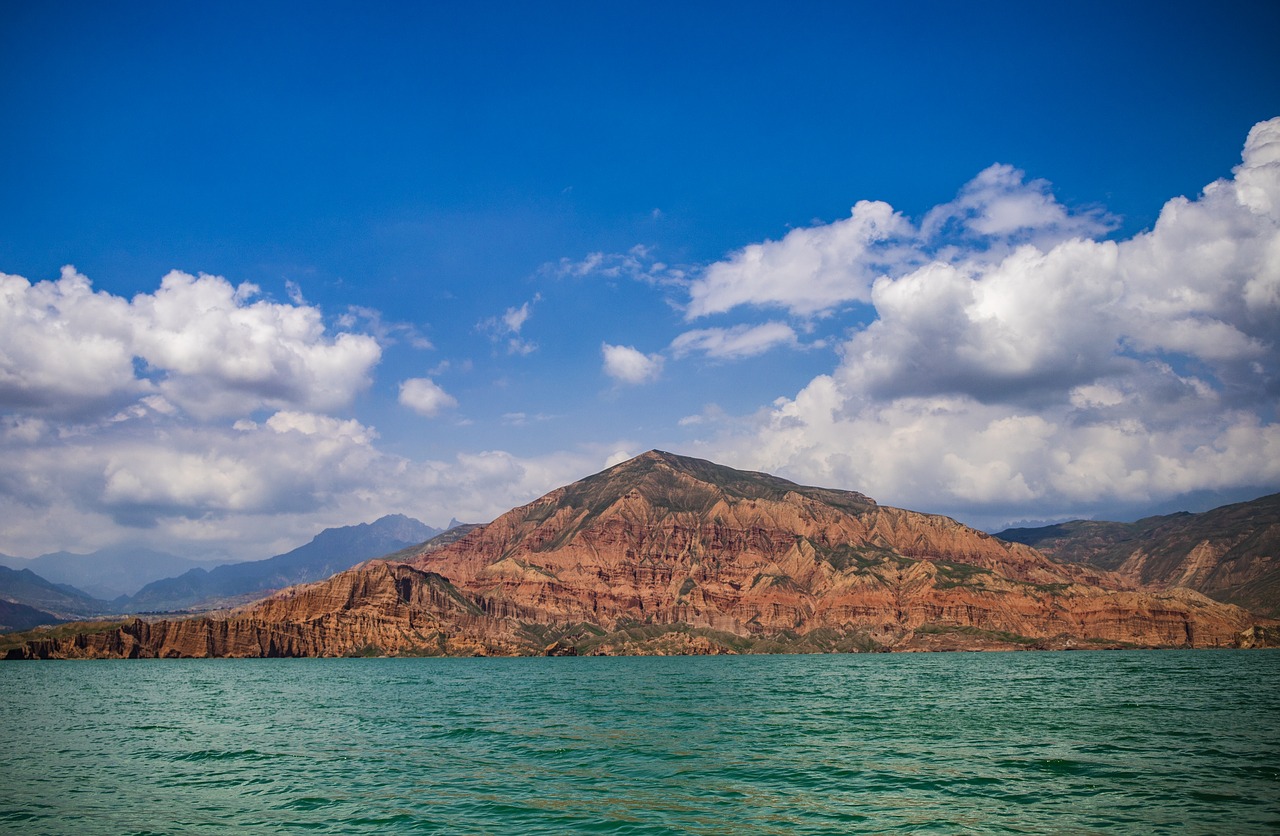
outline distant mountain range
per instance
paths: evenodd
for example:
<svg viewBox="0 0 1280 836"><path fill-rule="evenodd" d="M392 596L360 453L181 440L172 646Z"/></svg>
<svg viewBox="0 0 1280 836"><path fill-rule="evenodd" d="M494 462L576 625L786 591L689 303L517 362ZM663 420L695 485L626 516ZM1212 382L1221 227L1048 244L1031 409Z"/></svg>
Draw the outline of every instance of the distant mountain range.
<svg viewBox="0 0 1280 836"><path fill-rule="evenodd" d="M321 579L368 559L421 545L444 532L402 515L390 515L371 523L324 530L309 543L287 553L263 560L221 565L212 569L192 568L178 576L151 581L131 596L120 596L109 600L89 594L82 588L54 582L25 567L38 566L59 577L85 578L85 586L102 591L126 586L125 581L109 580L111 571L132 578L143 577L168 561L189 565L193 562L158 552L120 548L83 555L62 552L31 560L7 557L4 562L17 564L24 568L12 569L0 564L0 604L0 630L27 629L34 624L128 612L206 609L255 599L285 586ZM129 565L129 554L138 554L137 566ZM455 519L449 526L459 526Z"/></svg>
<svg viewBox="0 0 1280 836"><path fill-rule="evenodd" d="M1115 647L1249 647L1276 642L1274 623L1186 588L1165 591L1143 588L1124 575L1083 564L1056 562L1027 545L1001 540L943 517L880 505L860 493L800 485L768 474L741 471L698 459L653 451L550 493L491 522L399 552L396 560L372 560L318 582L288 587L255 604L205 618L131 620L109 628L12 639L6 658L239 656L672 654Z"/></svg>
<svg viewBox="0 0 1280 836"><path fill-rule="evenodd" d="M287 586L323 579L363 561L426 542L443 531L399 514L383 517L372 523L324 530L310 542L292 551L263 560L221 565L211 570L194 568L179 576L152 582L130 597L122 610L134 612L168 611L243 603Z"/></svg>
<svg viewBox="0 0 1280 836"><path fill-rule="evenodd" d="M16 570L0 565L0 599L12 604L21 605L49 614L56 620L66 620L71 618L91 616L111 611L111 604L94 598L74 587L64 584L56 584L27 569Z"/></svg>
<svg viewBox="0 0 1280 836"><path fill-rule="evenodd" d="M1232 504L1201 513L1180 513L1146 518L1130 523L1079 520L1045 527L1009 529L995 536L1032 546L1059 562L1091 565L1115 572L1134 584L1151 589L1191 588L1220 601L1237 604L1262 615L1280 617L1280 493L1247 502Z"/></svg>
<svg viewBox="0 0 1280 836"><path fill-rule="evenodd" d="M29 606L0 599L0 633L30 630L37 626L61 623L67 620L50 613Z"/></svg>
<svg viewBox="0 0 1280 836"><path fill-rule="evenodd" d="M31 559L18 558L0 555L0 564L15 569L27 569L54 583L71 584L94 598L109 601L134 594L147 583L176 575L191 569L219 565L218 561L193 561L175 555L139 547L120 545L85 554L78 554L65 551L47 554Z"/></svg>

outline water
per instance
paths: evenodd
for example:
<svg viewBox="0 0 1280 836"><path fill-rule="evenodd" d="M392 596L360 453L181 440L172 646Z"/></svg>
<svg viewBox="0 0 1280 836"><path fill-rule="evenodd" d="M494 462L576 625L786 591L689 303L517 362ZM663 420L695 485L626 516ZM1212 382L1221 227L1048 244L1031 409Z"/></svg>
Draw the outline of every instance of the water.
<svg viewBox="0 0 1280 836"><path fill-rule="evenodd" d="M1280 651L1111 652L662 658L218 660L3 663L0 667L0 832L29 834L260 833L772 834L817 833L1280 833Z"/></svg>

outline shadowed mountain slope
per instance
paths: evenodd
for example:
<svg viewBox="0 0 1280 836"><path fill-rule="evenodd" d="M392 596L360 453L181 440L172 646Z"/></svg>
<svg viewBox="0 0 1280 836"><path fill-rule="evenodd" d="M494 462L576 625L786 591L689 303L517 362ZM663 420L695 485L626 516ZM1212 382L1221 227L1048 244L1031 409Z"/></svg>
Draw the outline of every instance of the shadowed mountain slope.
<svg viewBox="0 0 1280 836"><path fill-rule="evenodd" d="M0 633L29 630L41 625L52 625L68 620L49 613L29 606L0 599Z"/></svg>
<svg viewBox="0 0 1280 836"><path fill-rule="evenodd" d="M72 586L54 583L27 569L15 570L0 565L0 599L33 608L63 619L95 615L113 611L111 603L94 598Z"/></svg>
<svg viewBox="0 0 1280 836"><path fill-rule="evenodd" d="M110 603L93 597L67 584L55 584L27 568L19 570L0 565L0 632L15 630L28 630L35 626L93 616L101 616L114 611Z"/></svg>

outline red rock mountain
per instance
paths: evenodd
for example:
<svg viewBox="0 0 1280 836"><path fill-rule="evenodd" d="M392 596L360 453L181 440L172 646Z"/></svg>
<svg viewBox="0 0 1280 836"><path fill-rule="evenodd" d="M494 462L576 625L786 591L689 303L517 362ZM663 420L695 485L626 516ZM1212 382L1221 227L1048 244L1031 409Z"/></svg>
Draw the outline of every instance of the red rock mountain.
<svg viewBox="0 0 1280 836"><path fill-rule="evenodd" d="M709 462L653 451L543 496L451 542L397 555L406 562L373 561L316 584L295 587L219 618L112 625L30 640L9 652L12 658L51 656L239 656L387 654L673 653L1119 646L1187 647L1248 646L1268 641L1271 632L1244 609L1214 602L1193 591L1141 592L1119 575L1092 568L1055 563L1028 546L1002 541L946 518L886 507L858 493L803 486L766 474L739 471Z"/></svg>

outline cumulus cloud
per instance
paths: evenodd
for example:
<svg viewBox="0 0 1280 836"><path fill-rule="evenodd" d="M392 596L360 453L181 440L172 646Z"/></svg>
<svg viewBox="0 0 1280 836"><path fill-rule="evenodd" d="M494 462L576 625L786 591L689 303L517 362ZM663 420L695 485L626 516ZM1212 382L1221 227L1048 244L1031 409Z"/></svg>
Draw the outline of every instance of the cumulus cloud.
<svg viewBox="0 0 1280 836"><path fill-rule="evenodd" d="M603 365L604 373L622 383L639 384L655 380L660 376L664 362L660 354L645 354L633 347L603 343L602 347Z"/></svg>
<svg viewBox="0 0 1280 836"><path fill-rule="evenodd" d="M1026 243L1044 249L1068 240L1101 235L1115 226L1115 219L1096 209L1073 212L1054 198L1047 180L1027 181L1025 173L1009 165L995 164L986 169L963 187L955 200L931 209L917 227L885 202L859 201L846 219L793 230L780 240L749 245L705 269L690 285L686 317L691 320L745 306L781 308L800 317L825 316L848 304L871 302L876 281L931 262L957 263L961 270L1002 256Z"/></svg>
<svg viewBox="0 0 1280 836"><path fill-rule="evenodd" d="M412 378L403 382L400 387L399 400L401 404L426 417L434 417L443 411L457 406L457 400L442 389L438 384L427 378Z"/></svg>
<svg viewBox="0 0 1280 836"><path fill-rule="evenodd" d="M797 342L796 333L788 324L774 321L754 326L743 324L727 328L712 328L691 330L676 337L670 345L670 351L678 358L697 352L716 359L738 359L756 356L780 345L796 346Z"/></svg>
<svg viewBox="0 0 1280 836"><path fill-rule="evenodd" d="M925 215L913 254L901 257L864 286L876 317L845 340L839 366L757 414L752 432L720 438L709 451L746 466L779 471L797 478L854 487L894 503L969 515L1054 516L1166 499L1188 491L1280 484L1280 431L1275 412L1280 364L1280 123L1278 118L1253 128L1233 177L1211 183L1196 199L1170 199L1152 229L1122 241L1100 240L1110 221L1096 211L1070 214L1053 199L1046 184L1003 166L990 168L962 190L957 200ZM696 315L738 304L779 304L796 312L815 311L842 298L819 256L837 251L811 242L840 238L845 220L794 239L750 247L712 271L688 310ZM852 246L843 274L854 286L868 274L866 257ZM925 240L951 227L947 244L933 248ZM898 217L884 206L878 217Z"/></svg>
<svg viewBox="0 0 1280 836"><path fill-rule="evenodd" d="M993 164L964 186L955 200L932 209L921 222L920 237L925 241L937 240L947 234L965 237L975 236L993 240L1049 246L1071 238L1098 236L1114 227L1116 220L1099 211L1072 212L1054 197L1049 182L1040 178L1026 183L1025 172L1005 164Z"/></svg>
<svg viewBox="0 0 1280 836"><path fill-rule="evenodd" d="M32 284L21 276L0 274L0 409L73 411L140 393L149 389L149 382L136 379L133 366L133 332L128 301L92 289L89 279L66 266L57 281Z"/></svg>
<svg viewBox="0 0 1280 836"><path fill-rule="evenodd" d="M993 266L962 268L936 261L897 279L881 278L873 287L872 300L879 318L846 343L839 378L855 389L877 397L963 393L982 401L1034 397L1119 370L1130 362L1119 353L1126 317L1120 304L1125 285L1116 272L1117 248L1113 243L1072 240L1045 253L1027 244Z"/></svg>
<svg viewBox="0 0 1280 836"><path fill-rule="evenodd" d="M911 223L884 202L859 201L852 209L850 217L835 223L793 230L780 240L750 245L732 254L728 259L711 265L689 288L688 320L730 310L741 305L784 308L794 314L805 316L828 312L846 302L868 301L871 284L887 267L901 259L895 240L913 235Z"/></svg>
<svg viewBox="0 0 1280 836"><path fill-rule="evenodd" d="M298 407L324 410L343 405L369 383L369 372L381 357L374 339L351 332L328 336L318 308L251 300L259 290L249 283L234 286L221 277L170 272L154 294L140 294L129 300L93 290L89 279L67 266L57 281L32 283L19 276L0 276L0 407L68 414L104 409L147 392L159 392L168 402L203 418L267 408Z"/></svg>

